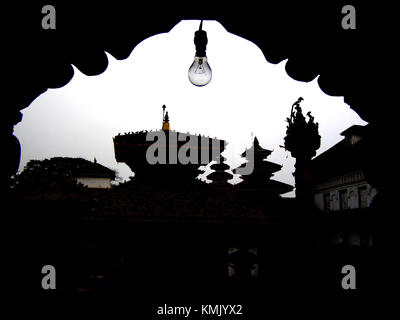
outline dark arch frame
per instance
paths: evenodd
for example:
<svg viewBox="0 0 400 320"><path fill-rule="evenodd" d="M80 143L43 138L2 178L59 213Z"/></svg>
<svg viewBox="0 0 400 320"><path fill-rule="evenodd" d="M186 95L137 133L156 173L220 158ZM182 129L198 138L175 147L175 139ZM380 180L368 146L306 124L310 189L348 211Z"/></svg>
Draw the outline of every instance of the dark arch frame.
<svg viewBox="0 0 400 320"><path fill-rule="evenodd" d="M18 169L20 153L19 141L12 135L14 125L22 119L21 109L26 108L38 96L49 88L63 87L73 76L72 63L86 75L96 75L104 72L108 64L105 50L119 60L127 57L138 43L155 34L167 32L182 19L202 19L217 20L230 32L246 38L256 44L263 52L267 61L275 64L287 59L286 72L295 80L310 81L319 75L318 82L322 91L329 95L343 96L346 103L374 128L374 143L378 143L386 133L381 111L385 106L380 105L382 94L374 88L379 64L383 58L382 47L378 45L382 39L371 39L370 31L372 27L369 19L374 8L362 2L353 4L357 10L357 30L344 30L341 25L343 3L302 3L289 6L278 2L237 7L214 7L208 3L200 13L195 3L181 7L170 3L141 5L139 9L130 7L117 1L110 3L84 4L77 2L59 3L55 1L57 25L55 30L42 30L41 25L43 3L31 4L22 8L9 4L8 12L18 12L18 23L13 23L14 15L6 22L13 28L3 41L9 55L6 70L7 88L5 92L7 104L3 109L2 137L6 140L7 169L3 173L2 181L6 184L8 179ZM384 185L373 171L377 161L374 157L370 178L378 186Z"/></svg>
<svg viewBox="0 0 400 320"><path fill-rule="evenodd" d="M18 2L2 4L3 18L2 52L6 54L2 69L6 87L3 91L3 105L1 111L1 133L5 163L1 172L2 195L7 196L9 177L17 171L20 154L20 144L13 134L13 128L22 118L21 110L29 106L34 99L49 88L57 88L66 85L73 75L72 63L88 76L103 73L107 66L106 50L117 59L125 59L137 44L152 35L167 32L182 19L217 20L230 32L252 41L263 51L267 61L274 63L287 59L286 71L294 80L309 81L319 75L319 86L326 94L340 96L365 120L370 122L372 129L370 154L366 155L365 162L369 182L378 188L381 199L377 205L379 216L377 224L384 237L384 253L390 253L379 257L382 267L378 272L387 288L391 285L398 266L391 257L398 248L393 240L398 233L395 215L391 206L396 198L391 196L390 182L391 173L381 174L387 167L387 160L378 152L391 144L386 116L391 113L391 104L387 103L387 89L376 84L386 81L381 68L382 63L390 58L391 32L382 21L387 15L376 13L376 4L363 1L350 1L357 8L357 30L342 30L340 22L342 18L341 8L349 2L299 2L293 6L281 1L272 2L242 3L236 6L230 1L223 7L215 7L210 3L203 4L204 10L199 10L197 1L181 7L168 2L162 4L147 2L133 8L117 0L110 2L99 2L94 5L71 0L67 2L51 1L57 11L57 30L45 30L41 28L41 8L48 2L22 4ZM28 239L24 231L31 228L32 220L36 225L34 232L45 232L37 224L36 217L30 217L28 212L23 218L6 206L5 215L5 252L6 284L15 289L18 302L23 297L25 288L35 287L36 283L30 286L26 282L34 282L40 270L32 269L32 262L26 261L23 250ZM386 5L385 13L396 10Z"/></svg>

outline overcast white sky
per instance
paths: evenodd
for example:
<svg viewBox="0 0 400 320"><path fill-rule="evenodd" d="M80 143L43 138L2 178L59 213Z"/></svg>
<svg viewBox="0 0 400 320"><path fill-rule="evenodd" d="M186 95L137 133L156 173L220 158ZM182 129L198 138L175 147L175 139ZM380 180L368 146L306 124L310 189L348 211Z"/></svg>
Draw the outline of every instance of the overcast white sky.
<svg viewBox="0 0 400 320"><path fill-rule="evenodd" d="M226 140L229 144L224 154L229 165L236 167L242 162L240 155L246 148L251 146L251 134L257 135L262 147L273 151L268 160L283 165L283 169L274 175L273 179L294 185L293 173L295 160L281 147L286 131L286 119L289 115L292 104L301 96L304 100L301 105L304 113L311 111L319 125L321 140L319 154L341 140L340 132L354 124L367 124L339 97L326 96L320 89L316 79L308 83L295 81L286 74L284 61L276 65L268 63L259 48L251 42L231 33L216 21L204 21L203 28L208 34L207 56L214 76L206 87L194 87L188 80L187 71L193 61L195 50L193 42L194 32L198 29L199 21L180 21L170 32L156 35L138 44L127 59L120 61L108 54L109 65L106 71L98 76L87 77L74 67L74 78L65 86L58 89L50 89L37 98L29 107L23 110L23 120L15 128L15 134L21 142L22 151L20 171L30 159L42 159L57 156L81 157L92 161L95 156L99 163L118 170L124 180L133 174L125 164L119 164L115 161L112 137L120 133L161 128L162 114L162 104L166 105L169 113L171 129L186 133L201 134Z"/></svg>

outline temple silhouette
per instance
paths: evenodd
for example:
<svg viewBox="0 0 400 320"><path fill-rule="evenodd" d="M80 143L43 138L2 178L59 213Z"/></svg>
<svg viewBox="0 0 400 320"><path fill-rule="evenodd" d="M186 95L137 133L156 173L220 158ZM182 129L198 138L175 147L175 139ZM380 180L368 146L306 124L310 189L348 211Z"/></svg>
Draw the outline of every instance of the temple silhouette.
<svg viewBox="0 0 400 320"><path fill-rule="evenodd" d="M20 2L6 2L4 10L5 14L3 20L8 28L2 44L8 61L3 67L6 88L3 92L5 102L1 119L4 164L1 173L1 186L4 199L3 244L5 307L16 313L58 314L70 310L77 316L76 301L50 312L55 296L65 297L109 291L110 286L130 289L110 291L119 298L114 305L110 295L103 301L90 305L91 312L111 305L114 312L125 307L129 317L145 319L153 318L151 311L157 301L153 294L173 302L183 301L172 297L179 287L164 288L155 282L145 285L149 273L166 275L176 259L178 268L182 252L192 258L193 272L187 271L190 279L210 279L213 260L217 269L221 266L220 278L230 275L232 281L240 272L233 271L234 256L249 256L258 261L258 266L241 268L252 280L258 271L261 290L238 290L236 286L211 286L202 291L194 285L184 293L187 302L194 291L200 298L191 301L199 304L218 296L214 303L244 303L254 300L246 309L248 319L271 318L271 308L277 310L281 318L291 312L290 319L304 315L334 313L337 317L370 315L371 308L378 307L381 313L397 305L395 290L398 278L398 220L392 153L396 129L393 103L396 90L389 90L396 58L392 49L397 29L390 26L397 12L391 3L382 4L383 14L376 14L376 5L361 0L351 3L356 11L356 30L345 30L340 23L348 17L343 11L345 2L274 2L244 3L238 11L216 3L203 8L196 2L186 4L145 2L133 8L119 1L111 3L56 3L57 30L43 30L41 24L43 3L30 2L21 7ZM312 160L296 158L296 198L290 212L277 208L279 218L272 226L273 206L267 211L271 222L248 229L244 223L229 233L228 227L203 229L195 235L190 228L174 237L180 246L187 242L187 249L173 255L174 223L161 231L161 224L126 222L132 195L146 204L136 211L149 212L148 206L158 207L161 213L175 211L165 198L157 204L142 186L114 199L115 212L106 217L99 214L107 209L105 197L111 190L78 187L69 183L35 186L35 199L28 200L23 193L10 186L21 160L21 145L14 133L14 128L23 118L23 110L30 107L35 99L48 90L65 86L74 76L74 66L86 76L100 75L109 67L109 54L121 61L130 55L134 47L149 37L170 31L181 19L218 20L227 31L253 42L263 53L267 61L274 64L284 63L287 76L301 82L315 82L325 95L339 97L368 124L361 141L354 144L340 143ZM256 207L236 209L230 200L230 193L215 184L207 185L207 198L228 199L224 202L235 214L248 215ZM45 291L41 288L41 267L52 263L57 269L57 290ZM344 291L340 285L343 275L340 271L345 264L355 265L357 272L357 290ZM298 140L289 138L284 145L294 155ZM363 234L374 234L372 247L368 249L357 243L368 243ZM174 193L174 188L165 188L168 195L179 203L179 192ZM193 193L193 203L204 202L203 194ZM212 241L222 249L216 255L212 249ZM264 234L261 241L242 240ZM301 131L293 130L286 135L295 137ZM195 264L205 256L210 263ZM330 244L329 236L335 237L337 244ZM317 212L313 206L313 196L317 201ZM156 194L155 189L148 188L150 194ZM257 251L255 243L263 244ZM226 294L218 295L220 287Z"/></svg>
<svg viewBox="0 0 400 320"><path fill-rule="evenodd" d="M176 132L170 128L168 112L164 114L165 110L165 104L163 107L163 114L162 129L154 131L143 131L117 135L114 139L114 148L116 161L126 163L135 174L134 180L143 184L161 184L165 183L170 186L191 183L199 174L199 165L206 165L211 161L217 159L224 150L225 146L225 141L187 133ZM153 162L149 157L149 152L154 148L155 158ZM177 158L184 158L183 163Z"/></svg>
<svg viewBox="0 0 400 320"><path fill-rule="evenodd" d="M229 171L229 167L225 162L225 158L220 154L225 150L226 141L199 135L184 134L171 130L168 113L163 116L162 130L144 131L121 134L114 137L114 144L116 160L127 164L135 174L131 180L116 187L109 191L106 198L106 209L98 213L107 217L109 212L120 212L121 208L129 216L137 220L156 221L187 223L195 222L208 223L217 223L221 225L228 226L238 223L265 223L277 219L280 213L290 209L292 199L283 199L280 195L293 190L293 186L271 179L273 173L279 171L282 166L264 160L272 152L261 147L256 137L252 146L241 155L254 164L250 174L241 176L243 181L236 184L229 183L233 176ZM160 157L161 161L150 165L147 155L149 148L155 145L158 156L164 153L164 157ZM207 176L210 184L195 178L204 171L198 168L212 162L210 166L211 171ZM195 153L194 162L181 163L177 158L177 154L188 156L187 153ZM149 135L163 137L164 141L149 141L145 138ZM245 163L234 170L235 172L249 164ZM208 159L205 163L201 164L201 158ZM259 200L267 198L269 202ZM268 213L263 211L268 207Z"/></svg>
<svg viewBox="0 0 400 320"><path fill-rule="evenodd" d="M364 129L356 126L344 132L345 140L313 160L320 143L318 124L310 113L304 116L300 104L303 99L299 98L292 106L283 147L296 159L295 172L296 198L286 198L281 195L294 190L293 186L274 180L273 175L283 167L268 160L272 151L264 148L255 136L252 145L241 154L245 162L237 168L231 169L222 154L227 144L224 140L174 131L164 105L161 129L120 134L113 137L115 158L118 162L126 163L135 174L129 181L111 186L115 173L94 161L59 157L43 161L46 166L27 184L16 185L12 190L12 196L26 226L37 222L47 231L31 241L27 259L39 267L47 260L57 267L57 290L48 292L37 287L39 295L65 298L87 296L133 296L140 303L164 303L166 296L181 302L188 294L194 302L207 292L207 298L217 302L221 299L238 299L253 306L255 313L262 312L262 300L267 299L279 300L294 299L305 292L322 292L327 295L342 299L343 295L340 285L341 274L337 272L343 265L351 263L362 269L357 277L364 279L374 268L374 239L373 208L367 214L351 215L351 226L347 216L323 215L327 203L321 212L321 196L326 201L326 194L340 194L340 209L346 209L341 176L337 177L334 184L326 192L327 179L350 171L349 182L360 176L357 185L346 187L359 189L361 212L365 212L365 190L371 187L358 185L363 181L356 162L348 163L344 160L338 170L325 175L324 163L334 163L348 151L343 149L345 145L356 145L350 150L360 158L365 150ZM204 172L205 164L212 170L207 175L208 182L196 178ZM233 174L240 175L242 182L231 184ZM40 167L40 160L31 165L30 170ZM309 266L313 266L311 278Z"/></svg>
<svg viewBox="0 0 400 320"><path fill-rule="evenodd" d="M283 258L281 248L288 246L288 237L281 234L279 230L290 226L295 206L294 199L282 198L281 194L294 190L292 186L272 179L273 174L281 169L280 165L266 160L272 151L263 148L255 136L251 147L242 153L247 162L232 171L237 174L247 166L251 166L250 174L241 174L242 182L235 184L228 183L232 176L222 154L226 145L225 141L200 135L185 134L172 130L168 113L163 105L162 129L151 131L142 131L119 134L113 138L116 160L127 164L135 174L129 181L110 188L99 189L82 186L54 190L54 184L42 189L45 196L34 199L40 199L35 208L45 225L56 225L60 223L74 230L73 235L68 232L69 228L63 228L52 234L53 239L50 260L58 261L61 271L58 281L59 294L70 294L76 291L87 291L128 290L133 283L144 292L153 286L161 287L169 285L185 288L210 285L226 289L226 285L240 286L245 285L256 285L265 281L275 281L270 270L278 270ZM19 196L22 211L32 207L32 198L26 195L31 192L26 190ZM211 172L207 176L210 184L195 178L202 172L199 168L211 163ZM157 161L149 160L149 151L152 147ZM272 251L264 246L272 243L279 244ZM78 260L83 268L77 269L75 265ZM271 260L271 253L276 257Z"/></svg>

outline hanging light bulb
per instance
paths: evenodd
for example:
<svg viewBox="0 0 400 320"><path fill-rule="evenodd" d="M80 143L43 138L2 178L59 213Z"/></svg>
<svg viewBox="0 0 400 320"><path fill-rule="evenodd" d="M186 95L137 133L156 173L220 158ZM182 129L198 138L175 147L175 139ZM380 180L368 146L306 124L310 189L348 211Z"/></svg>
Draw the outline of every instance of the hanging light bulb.
<svg viewBox="0 0 400 320"><path fill-rule="evenodd" d="M208 84L211 80L212 76L212 71L207 61L207 57L201 57L195 56L194 62L193 63L189 69L188 73L189 79L191 83L197 86L204 86Z"/></svg>
<svg viewBox="0 0 400 320"><path fill-rule="evenodd" d="M206 46L208 41L206 32L202 30L202 26L203 20L201 20L199 30L195 32L195 36L194 41L196 48L196 54L193 62L191 66L188 71L188 76L190 81L193 85L200 86L204 86L208 84L211 80L212 76L212 72L211 68L208 63L206 55Z"/></svg>

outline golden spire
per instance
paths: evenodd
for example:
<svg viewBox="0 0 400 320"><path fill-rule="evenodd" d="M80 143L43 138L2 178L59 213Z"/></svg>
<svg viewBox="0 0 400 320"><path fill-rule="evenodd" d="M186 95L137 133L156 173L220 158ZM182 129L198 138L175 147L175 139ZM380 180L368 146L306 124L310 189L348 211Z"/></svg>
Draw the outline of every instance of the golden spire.
<svg viewBox="0 0 400 320"><path fill-rule="evenodd" d="M165 113L166 106L164 105L162 106L163 110L163 119L162 130L170 130L170 126L169 121L168 111Z"/></svg>

